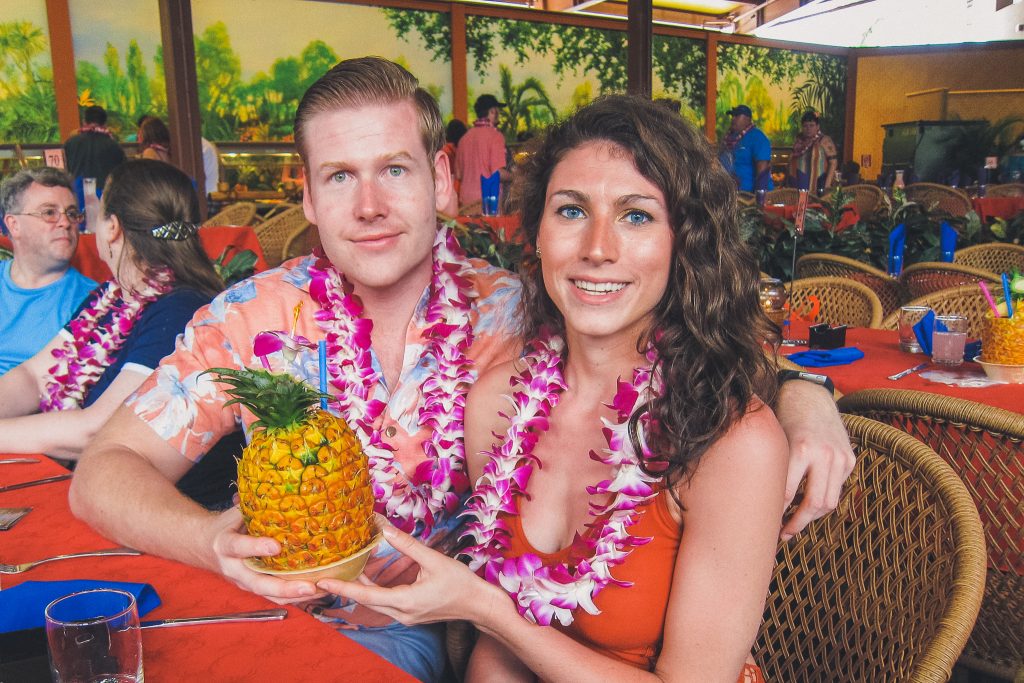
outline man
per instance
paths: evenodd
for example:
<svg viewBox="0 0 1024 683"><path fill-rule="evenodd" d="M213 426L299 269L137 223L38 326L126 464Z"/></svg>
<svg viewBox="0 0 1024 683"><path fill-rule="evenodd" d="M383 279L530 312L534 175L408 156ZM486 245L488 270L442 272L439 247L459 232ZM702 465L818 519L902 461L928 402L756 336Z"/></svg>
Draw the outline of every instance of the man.
<svg viewBox="0 0 1024 683"><path fill-rule="evenodd" d="M211 366L260 367L251 339L259 331L294 329L294 334L328 342L330 380L345 417L352 424L372 422L360 435L364 444L380 439L394 451L374 447L374 457L397 471L395 480L384 479L375 465L374 479L394 489L379 500L396 524L413 529L422 542L449 552L458 532L456 514L439 509L435 499L464 494L460 463L449 473L441 456L427 457L424 442L439 438L462 445L461 402L440 414L427 408L433 398L463 393L480 372L514 354L513 330L520 285L513 275L478 262L467 263L445 240L449 230L438 228L434 214L449 201L452 187L438 105L407 71L378 57L343 60L307 91L296 112L295 137L307 178L303 204L308 219L318 227L326 258L319 266L313 256L299 259L234 287L196 315L177 350L111 420L79 463L71 492L72 510L107 536L131 546L221 573L242 587L283 603L323 598L313 583L281 580L249 570L242 559L277 554L277 542L245 535L236 508L215 516L186 501L172 486L209 445L243 418L237 406L225 409L223 387L201 372ZM404 627L358 604L312 608L323 618L335 621L342 632L423 680L436 680L444 666L443 630L436 626ZM816 460L804 490L808 504L791 523L796 530L832 506L852 463L852 453L836 451L838 457ZM836 417L793 428L795 483L807 469L808 444L831 443L850 451ZM412 582L418 567L386 545L369 562L365 574L381 586ZM316 352L303 349L293 358L278 352L265 356L273 368L317 383ZM787 399L801 403L796 413L807 413L805 398L835 412L828 395L806 382L789 382ZM371 420L370 399L380 401L381 413ZM373 323L368 335L358 316Z"/></svg>
<svg viewBox="0 0 1024 683"><path fill-rule="evenodd" d="M732 118L730 129L723 142L722 161L726 168L736 180L740 191L751 192L758 190L769 190L773 188L770 172L771 154L771 144L767 137L752 122L752 111L748 106L740 104L727 112Z"/></svg>
<svg viewBox="0 0 1024 683"><path fill-rule="evenodd" d="M821 131L819 118L816 112L807 110L801 119L801 131L795 140L790 162L790 177L796 181L796 188L809 190L817 194L824 194L836 181L837 160L838 152L832 139Z"/></svg>
<svg viewBox="0 0 1024 683"><path fill-rule="evenodd" d="M463 206L482 200L480 177L488 177L497 171L503 181L507 180L506 163L506 151L504 135L496 128L501 110L506 105L489 94L485 94L478 97L473 107L477 117L472 127L462 137L457 146L455 176L460 181L459 204Z"/></svg>
<svg viewBox="0 0 1024 683"><path fill-rule="evenodd" d="M79 211L69 176L60 169L44 167L23 170L10 177L0 188L0 212L12 243L13 259L0 262L0 375L5 373L39 352L66 324L96 284L69 265L78 243L79 227L84 217Z"/></svg>
<svg viewBox="0 0 1024 683"><path fill-rule="evenodd" d="M125 153L106 127L107 112L101 106L91 106L85 109L83 119L84 123L77 133L68 139L64 145L68 171L72 177L95 177L97 188L102 188L109 171L125 160Z"/></svg>

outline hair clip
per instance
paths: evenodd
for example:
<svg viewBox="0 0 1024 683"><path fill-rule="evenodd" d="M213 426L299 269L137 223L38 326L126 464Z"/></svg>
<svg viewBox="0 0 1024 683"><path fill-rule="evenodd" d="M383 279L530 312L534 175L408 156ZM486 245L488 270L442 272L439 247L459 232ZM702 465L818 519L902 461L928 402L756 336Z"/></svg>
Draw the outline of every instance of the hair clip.
<svg viewBox="0 0 1024 683"><path fill-rule="evenodd" d="M152 236L158 239L172 240L179 241L187 239L195 235L199 228L198 224L179 221L172 221L172 222L152 228L150 232Z"/></svg>

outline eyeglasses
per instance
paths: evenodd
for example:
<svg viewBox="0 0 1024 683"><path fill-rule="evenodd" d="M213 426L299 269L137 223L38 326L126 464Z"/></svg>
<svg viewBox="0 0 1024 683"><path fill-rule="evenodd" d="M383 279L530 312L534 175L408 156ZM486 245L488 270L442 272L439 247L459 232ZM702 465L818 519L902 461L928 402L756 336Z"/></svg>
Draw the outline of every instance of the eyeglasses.
<svg viewBox="0 0 1024 683"><path fill-rule="evenodd" d="M73 208L64 210L54 207L49 207L37 212L29 212L18 214L10 214L13 215L26 215L40 218L46 222L52 224L58 223L62 214L66 216L68 220L71 224L81 224L85 219L85 214Z"/></svg>

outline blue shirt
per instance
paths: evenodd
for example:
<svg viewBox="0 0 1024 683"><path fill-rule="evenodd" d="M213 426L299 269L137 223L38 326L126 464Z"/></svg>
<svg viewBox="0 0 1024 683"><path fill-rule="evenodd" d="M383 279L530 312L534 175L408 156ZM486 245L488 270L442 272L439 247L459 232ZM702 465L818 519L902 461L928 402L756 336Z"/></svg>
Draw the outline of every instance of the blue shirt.
<svg viewBox="0 0 1024 683"><path fill-rule="evenodd" d="M740 191L751 192L755 191L755 173L756 161L771 161L771 143L765 134L755 127L749 130L738 142L733 150L732 173L738 179ZM773 188L769 174L767 185L763 189L769 190Z"/></svg>
<svg viewBox="0 0 1024 683"><path fill-rule="evenodd" d="M27 289L17 286L11 278L10 271L13 260L0 261L0 376L33 356L49 342L73 316L90 292L97 285L72 267L57 281L39 288Z"/></svg>

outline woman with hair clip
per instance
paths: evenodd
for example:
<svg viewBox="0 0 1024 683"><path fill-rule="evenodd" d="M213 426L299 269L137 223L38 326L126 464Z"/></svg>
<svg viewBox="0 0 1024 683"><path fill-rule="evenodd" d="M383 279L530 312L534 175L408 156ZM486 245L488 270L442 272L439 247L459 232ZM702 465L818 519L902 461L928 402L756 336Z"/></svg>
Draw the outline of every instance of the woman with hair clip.
<svg viewBox="0 0 1024 683"><path fill-rule="evenodd" d="M468 506L463 552L470 568L426 547L393 528L384 529L387 541L421 565L416 583L396 588L322 579L317 586L358 601L406 624L467 619L481 632L470 660L466 680L623 681L641 680L755 682L763 677L749 655L762 617L780 531L788 457L787 441L771 409L777 383L761 343L778 339L758 306L756 263L737 237L734 186L702 136L681 118L656 103L627 95L601 98L553 128L517 178L517 196L526 237L536 256L523 264L524 355L483 375L471 389L466 410L465 449L475 485Z"/></svg>
<svg viewBox="0 0 1024 683"><path fill-rule="evenodd" d="M40 352L0 378L0 452L41 453L75 461L98 429L174 347L175 340L197 309L208 303L224 286L198 240L199 203L189 177L169 164L151 160L128 160L111 171L101 201L101 218L95 227L97 252L114 276L94 290L70 322Z"/></svg>

